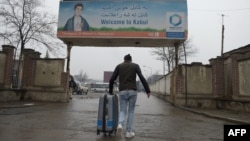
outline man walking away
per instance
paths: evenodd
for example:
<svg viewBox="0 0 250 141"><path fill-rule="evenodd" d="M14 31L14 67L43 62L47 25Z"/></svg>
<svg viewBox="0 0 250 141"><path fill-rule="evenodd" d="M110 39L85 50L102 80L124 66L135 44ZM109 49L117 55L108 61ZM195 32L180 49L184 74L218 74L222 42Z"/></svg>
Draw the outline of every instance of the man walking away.
<svg viewBox="0 0 250 141"><path fill-rule="evenodd" d="M141 72L141 70L138 64L134 63L132 63L132 58L129 54L124 56L124 62L122 63L117 65L110 79L109 84L109 93L113 95L113 86L114 82L119 75L119 98L120 104L119 123L117 129L117 134L121 135L123 126L125 125L125 120L127 113L128 112L126 128L126 138L130 138L135 136L135 134L132 130L134 115L135 106L137 98L136 75L136 73L139 77L142 83L149 99L150 95L150 89L144 77Z"/></svg>

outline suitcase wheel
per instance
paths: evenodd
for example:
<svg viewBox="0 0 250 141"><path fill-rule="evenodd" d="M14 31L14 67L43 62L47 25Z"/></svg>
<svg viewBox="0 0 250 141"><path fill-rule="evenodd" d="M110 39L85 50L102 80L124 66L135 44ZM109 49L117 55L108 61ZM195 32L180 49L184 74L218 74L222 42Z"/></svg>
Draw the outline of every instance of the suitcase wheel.
<svg viewBox="0 0 250 141"><path fill-rule="evenodd" d="M100 133L100 130L97 129L97 135L101 134Z"/></svg>
<svg viewBox="0 0 250 141"><path fill-rule="evenodd" d="M114 131L110 131L109 134L110 137L111 135L113 132Z"/></svg>

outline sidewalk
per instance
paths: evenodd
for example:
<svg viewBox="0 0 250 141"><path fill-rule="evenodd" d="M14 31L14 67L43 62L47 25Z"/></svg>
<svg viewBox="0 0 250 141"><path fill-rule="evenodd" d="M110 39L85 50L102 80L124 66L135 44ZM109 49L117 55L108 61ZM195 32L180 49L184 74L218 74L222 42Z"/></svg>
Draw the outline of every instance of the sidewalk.
<svg viewBox="0 0 250 141"><path fill-rule="evenodd" d="M189 111L195 113L203 115L208 117L220 119L229 121L234 122L240 124L250 124L250 112L235 111L231 111L222 109L210 109L194 108L179 106L177 106L178 108Z"/></svg>

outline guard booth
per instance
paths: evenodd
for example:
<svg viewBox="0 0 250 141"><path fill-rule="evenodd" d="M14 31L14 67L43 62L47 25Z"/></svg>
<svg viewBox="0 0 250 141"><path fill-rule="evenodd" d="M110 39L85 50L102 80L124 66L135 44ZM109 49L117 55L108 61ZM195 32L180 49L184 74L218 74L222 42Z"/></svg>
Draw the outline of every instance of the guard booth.
<svg viewBox="0 0 250 141"><path fill-rule="evenodd" d="M57 37L66 43L68 47L68 62L70 57L70 51L72 46L112 47L161 47L174 47L178 48L179 44L183 43L187 38L188 30L187 26L188 22L187 15L187 0L65 0L60 2ZM70 70L68 66L66 70Z"/></svg>

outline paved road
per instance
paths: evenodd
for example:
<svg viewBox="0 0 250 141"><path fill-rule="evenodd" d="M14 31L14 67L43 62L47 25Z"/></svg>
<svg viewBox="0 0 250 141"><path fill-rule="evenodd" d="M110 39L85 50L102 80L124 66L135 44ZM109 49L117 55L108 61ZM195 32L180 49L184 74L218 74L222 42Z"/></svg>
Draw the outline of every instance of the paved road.
<svg viewBox="0 0 250 141"><path fill-rule="evenodd" d="M114 141L123 141L127 140L123 137L105 137L101 135L96 135L96 124L98 104L98 99L101 94L90 93L86 96L73 95L74 96L70 103L51 103L31 102L9 103L0 108L0 140L3 141L107 141L105 140ZM170 104L156 97L152 96L148 99L145 94L139 93L136 109L136 113L134 123L134 129L137 136L129 140L140 141L202 141L223 141L223 124L234 124L226 121L210 118L190 112L174 107Z"/></svg>

